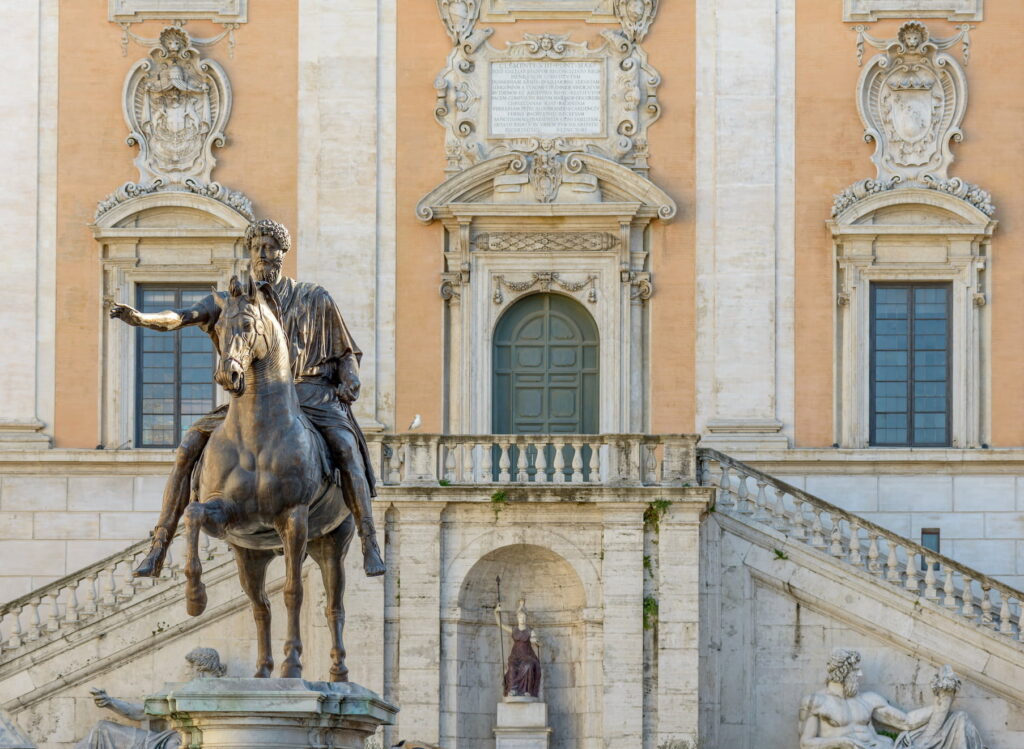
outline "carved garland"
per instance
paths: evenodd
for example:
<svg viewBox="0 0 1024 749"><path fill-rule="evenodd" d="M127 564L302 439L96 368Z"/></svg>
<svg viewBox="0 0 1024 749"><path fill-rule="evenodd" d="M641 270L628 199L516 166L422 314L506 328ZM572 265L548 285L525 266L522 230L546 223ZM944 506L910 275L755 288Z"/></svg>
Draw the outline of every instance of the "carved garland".
<svg viewBox="0 0 1024 749"><path fill-rule="evenodd" d="M558 272L545 271L547 272L535 272L529 280L519 282L506 280L503 275L494 275L495 289L492 299L496 306L504 303L503 289L517 293L521 293L536 287L543 292L548 292L553 285L567 292L574 294L589 288L586 298L589 303L597 303L597 296L596 283L598 276L592 274L587 276L584 280L577 282L563 281Z"/></svg>
<svg viewBox="0 0 1024 749"><path fill-rule="evenodd" d="M478 234L473 243L474 249L478 251L521 252L595 252L615 249L619 244L619 236L609 232L493 232Z"/></svg>

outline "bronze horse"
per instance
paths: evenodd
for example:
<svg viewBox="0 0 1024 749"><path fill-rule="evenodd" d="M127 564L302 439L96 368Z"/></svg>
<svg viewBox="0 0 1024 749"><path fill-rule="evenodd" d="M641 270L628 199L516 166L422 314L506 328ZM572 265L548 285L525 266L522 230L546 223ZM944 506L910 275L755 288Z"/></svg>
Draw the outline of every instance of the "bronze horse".
<svg viewBox="0 0 1024 749"><path fill-rule="evenodd" d="M300 610L303 596L302 565L308 552L320 568L327 596L327 616L333 637L331 681L347 681L343 635L344 558L354 533L354 523L339 488L333 483L328 453L321 437L301 411L290 366L290 345L281 323L279 302L270 284L259 282L243 286L234 276L227 293L214 296L222 310L213 332L221 349L214 380L232 396L224 422L213 431L195 475L193 499L184 512L186 547L185 564L187 611L194 616L203 613L207 602L198 546L199 530L228 541L234 553L242 586L251 602L259 640L256 677L269 677L274 669L270 648L270 606L265 590L266 568L275 555L283 553L286 569L284 596L288 619L281 677L301 677Z"/></svg>

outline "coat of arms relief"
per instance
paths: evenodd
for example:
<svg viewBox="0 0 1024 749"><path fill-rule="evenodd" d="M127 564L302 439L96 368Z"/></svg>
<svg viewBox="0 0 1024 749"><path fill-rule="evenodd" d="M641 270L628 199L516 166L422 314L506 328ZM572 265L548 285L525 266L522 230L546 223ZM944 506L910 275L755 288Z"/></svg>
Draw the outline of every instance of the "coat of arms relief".
<svg viewBox="0 0 1024 749"><path fill-rule="evenodd" d="M126 183L98 205L97 216L121 202L140 195L169 190L194 192L221 201L248 217L252 216L251 204L244 195L210 180L216 161L212 148L225 145L225 127L231 111L231 87L226 73L216 61L202 58L186 31L176 25L163 29L156 45L151 48L147 57L136 62L128 72L123 91L123 112L129 131L126 144L140 148L134 162L139 171L139 182Z"/></svg>
<svg viewBox="0 0 1024 749"><path fill-rule="evenodd" d="M923 23L912 21L902 24L895 38L878 39L868 34L863 26L858 26L858 60L862 60L864 43L882 51L868 61L859 79L857 101L859 113L865 128L864 139L876 145L872 159L877 171L876 178L859 181L836 196L832 213L836 216L862 197L900 187L924 187L948 192L968 201L990 216L994 210L988 194L976 186L947 174L954 158L950 145L963 139L962 123L967 106L967 82L965 70L969 54L969 25L962 25L958 34L945 38L933 38ZM963 63L946 51L959 43L963 45Z"/></svg>

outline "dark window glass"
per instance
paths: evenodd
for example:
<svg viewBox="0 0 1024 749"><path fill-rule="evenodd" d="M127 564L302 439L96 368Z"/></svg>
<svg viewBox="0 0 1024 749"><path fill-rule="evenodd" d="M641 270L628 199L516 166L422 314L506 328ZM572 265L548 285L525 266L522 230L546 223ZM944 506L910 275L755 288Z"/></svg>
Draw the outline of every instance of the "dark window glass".
<svg viewBox="0 0 1024 749"><path fill-rule="evenodd" d="M871 284L871 360L870 367L871 389L871 444L877 446L948 446L950 442L950 413L949 390L950 368L950 284Z"/></svg>
<svg viewBox="0 0 1024 749"><path fill-rule="evenodd" d="M136 447L176 447L183 434L196 419L213 409L215 402L215 386L213 382L214 350L210 338L197 327L190 326L171 333L138 328L137 350ZM137 307L144 313L191 306L209 294L209 289L204 287L139 286L137 296Z"/></svg>
<svg viewBox="0 0 1024 749"><path fill-rule="evenodd" d="M940 529L936 528L923 528L921 531L921 545L927 549L939 553L940 551ZM920 564L922 570L927 569L927 564L925 560L921 559ZM937 562L933 564L933 569L938 570L939 566Z"/></svg>

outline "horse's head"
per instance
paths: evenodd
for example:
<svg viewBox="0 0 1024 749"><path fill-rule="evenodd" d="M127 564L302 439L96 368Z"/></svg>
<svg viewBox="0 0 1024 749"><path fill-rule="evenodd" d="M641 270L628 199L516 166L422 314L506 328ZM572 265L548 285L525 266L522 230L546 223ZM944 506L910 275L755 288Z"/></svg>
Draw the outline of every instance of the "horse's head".
<svg viewBox="0 0 1024 749"><path fill-rule="evenodd" d="M222 310L215 327L220 346L220 355L214 378L217 383L233 396L242 396L246 387L245 373L253 363L266 357L278 327L276 316L276 298L269 284L251 281L244 287L237 277L231 277L228 296L215 295L215 299Z"/></svg>

